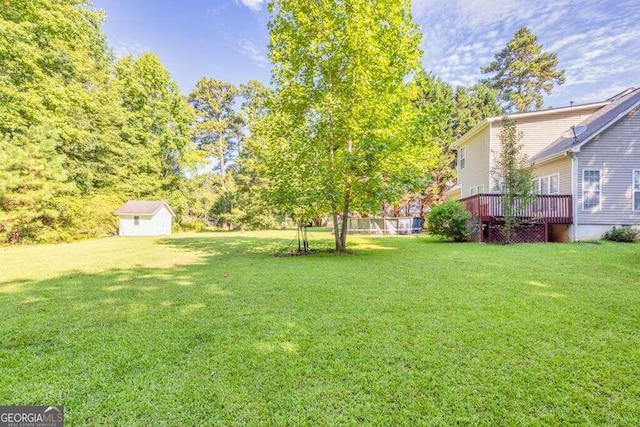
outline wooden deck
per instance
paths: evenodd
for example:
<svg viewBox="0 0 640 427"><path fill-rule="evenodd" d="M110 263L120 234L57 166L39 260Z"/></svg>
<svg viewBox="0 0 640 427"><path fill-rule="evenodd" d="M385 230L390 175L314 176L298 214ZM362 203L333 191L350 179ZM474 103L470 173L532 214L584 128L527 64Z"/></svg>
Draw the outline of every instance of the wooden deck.
<svg viewBox="0 0 640 427"><path fill-rule="evenodd" d="M532 203L527 203L523 200L516 203L517 216L521 223L516 230L513 238L515 242L546 242L550 240L550 227L559 224L572 224L572 195L537 195ZM472 240L491 242L498 242L502 240L501 228L504 223L504 208L502 194L478 194L460 200L472 215L474 225L472 235Z"/></svg>
<svg viewBox="0 0 640 427"><path fill-rule="evenodd" d="M524 202L518 209L518 217L529 220L543 222L549 224L572 224L572 195L537 195L534 202L527 205ZM478 194L460 200L473 217L483 222L487 222L502 218L504 215L504 208L501 194Z"/></svg>

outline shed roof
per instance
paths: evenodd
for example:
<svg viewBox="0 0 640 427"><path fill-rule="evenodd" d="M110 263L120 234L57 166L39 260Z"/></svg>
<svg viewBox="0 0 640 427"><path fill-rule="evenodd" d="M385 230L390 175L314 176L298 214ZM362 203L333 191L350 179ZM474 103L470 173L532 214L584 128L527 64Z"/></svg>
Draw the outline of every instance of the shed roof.
<svg viewBox="0 0 640 427"><path fill-rule="evenodd" d="M561 136L540 152L530 159L531 162L541 161L576 148L577 149L588 142L593 138L626 115L640 104L640 89L630 88L620 94L610 99L610 103L592 114L578 125L586 125L586 130L578 136L576 141L573 137L566 138Z"/></svg>
<svg viewBox="0 0 640 427"><path fill-rule="evenodd" d="M120 215L153 215L165 205L173 217L175 214L167 203L163 201L152 201L130 200L125 203L125 204L115 211L115 214Z"/></svg>

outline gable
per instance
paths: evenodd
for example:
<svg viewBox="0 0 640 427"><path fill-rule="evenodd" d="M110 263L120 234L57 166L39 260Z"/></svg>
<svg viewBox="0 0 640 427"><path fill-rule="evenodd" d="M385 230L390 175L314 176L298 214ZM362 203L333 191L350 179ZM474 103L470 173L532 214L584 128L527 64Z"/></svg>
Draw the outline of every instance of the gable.
<svg viewBox="0 0 640 427"><path fill-rule="evenodd" d="M563 153L567 151L579 151L581 147L625 117L640 105L640 89L635 89L616 99L608 105L590 116L581 122L573 125L584 125L586 130L575 138L571 136L567 138L560 136L533 158L533 161L543 160Z"/></svg>
<svg viewBox="0 0 640 427"><path fill-rule="evenodd" d="M516 120L517 130L522 134L522 138L520 142L522 145L522 153L531 158L549 146L550 142L554 141L565 131L571 126L581 122L597 111L597 108L583 109L576 111L559 111L556 113L544 115L526 116ZM494 136L491 147L492 151L500 151L500 141L499 136L502 129L502 120L492 123L492 132Z"/></svg>
<svg viewBox="0 0 640 427"><path fill-rule="evenodd" d="M174 213L165 201L153 201L129 200L114 213L120 215L154 216L159 210L163 208L167 209L171 216L175 216Z"/></svg>

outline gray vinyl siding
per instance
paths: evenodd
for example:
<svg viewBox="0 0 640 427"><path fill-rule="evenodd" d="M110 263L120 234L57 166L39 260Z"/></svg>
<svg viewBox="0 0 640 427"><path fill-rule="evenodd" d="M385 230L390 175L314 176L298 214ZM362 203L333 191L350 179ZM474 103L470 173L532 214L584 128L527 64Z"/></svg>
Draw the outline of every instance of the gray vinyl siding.
<svg viewBox="0 0 640 427"><path fill-rule="evenodd" d="M572 194L572 177L571 179L572 168L571 159L568 157L563 157L558 159L537 165L534 165L534 176L537 178L557 174L559 175L559 194Z"/></svg>
<svg viewBox="0 0 640 427"><path fill-rule="evenodd" d="M489 126L488 126L462 146L466 148L466 164L464 169L458 169L458 182L461 186L461 198L471 196L471 188L481 185L484 185L484 192L490 192L489 181L490 170L489 165L490 160L489 143ZM462 147L458 147L459 152Z"/></svg>
<svg viewBox="0 0 640 427"><path fill-rule="evenodd" d="M633 211L633 203L632 174L634 169L640 169L640 109L636 109L590 141L583 146L578 154L578 223L594 225L640 225L640 211ZM582 179L584 170L600 170L601 185L600 204L600 209L593 211L583 211L582 206Z"/></svg>

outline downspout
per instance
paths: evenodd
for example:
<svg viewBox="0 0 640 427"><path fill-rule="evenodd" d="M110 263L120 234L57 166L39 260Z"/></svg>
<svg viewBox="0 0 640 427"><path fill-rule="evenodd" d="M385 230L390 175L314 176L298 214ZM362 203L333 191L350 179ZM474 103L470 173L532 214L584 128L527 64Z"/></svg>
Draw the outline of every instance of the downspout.
<svg viewBox="0 0 640 427"><path fill-rule="evenodd" d="M577 241L578 213L578 184L579 162L577 152L572 150L569 154L572 160L572 197L573 201L572 206L573 224L572 241L575 242Z"/></svg>
<svg viewBox="0 0 640 427"><path fill-rule="evenodd" d="M493 157L492 143L493 141L493 133L492 122L490 122L489 125L489 137L488 141L489 159L488 185L486 193L493 193L492 182Z"/></svg>

